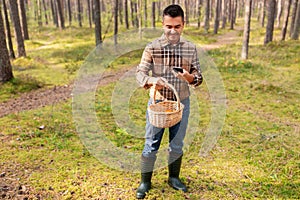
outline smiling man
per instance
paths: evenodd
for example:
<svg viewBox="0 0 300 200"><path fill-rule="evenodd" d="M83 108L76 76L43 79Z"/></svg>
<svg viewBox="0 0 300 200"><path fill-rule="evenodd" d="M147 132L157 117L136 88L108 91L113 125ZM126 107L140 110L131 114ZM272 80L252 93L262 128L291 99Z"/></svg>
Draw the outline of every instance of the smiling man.
<svg viewBox="0 0 300 200"><path fill-rule="evenodd" d="M167 100L177 100L172 90L164 86L167 82L173 85L179 95L180 100L184 105L182 120L175 125L169 128L169 158L168 163L169 175L168 182L171 187L177 190L181 190L187 193L187 188L184 183L180 180L179 176L183 153L183 141L185 137L187 128L190 109L190 102L189 98L190 94L189 88L198 86L202 83L202 79L196 46L190 42L181 37L184 27L184 13L182 9L179 5L170 5L163 10L163 28L164 32L162 36L147 45L145 49L140 63L137 68L136 75L137 80L140 86L150 90L150 98L148 104L151 104L153 97L153 91L157 89L156 100L160 101ZM145 198L146 194L151 188L151 180L156 159L156 155L159 149L164 132L164 128L159 128L152 125L149 121L147 112L146 119L146 126L145 143L141 158L141 182L137 190L136 196L139 200Z"/></svg>

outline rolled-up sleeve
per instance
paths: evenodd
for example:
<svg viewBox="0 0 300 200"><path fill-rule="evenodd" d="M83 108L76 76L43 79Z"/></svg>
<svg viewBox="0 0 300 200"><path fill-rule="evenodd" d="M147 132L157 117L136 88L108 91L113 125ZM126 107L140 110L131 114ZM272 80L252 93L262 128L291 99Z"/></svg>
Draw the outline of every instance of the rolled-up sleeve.
<svg viewBox="0 0 300 200"><path fill-rule="evenodd" d="M149 88L149 85L147 84L149 79L150 78L149 73L152 69L153 67L153 60L151 52L151 47L149 43L144 50L140 63L137 67L136 73L136 77L138 84L142 87L147 88L145 89Z"/></svg>

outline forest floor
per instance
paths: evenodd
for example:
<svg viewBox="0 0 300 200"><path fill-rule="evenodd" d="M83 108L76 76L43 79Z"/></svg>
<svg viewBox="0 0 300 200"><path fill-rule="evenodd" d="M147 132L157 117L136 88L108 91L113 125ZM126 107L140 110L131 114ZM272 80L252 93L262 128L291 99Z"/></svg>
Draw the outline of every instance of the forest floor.
<svg viewBox="0 0 300 200"><path fill-rule="evenodd" d="M10 114L19 112L27 110L31 110L48 105L52 105L65 100L71 98L73 86L72 83L68 85L60 86L55 86L51 88L43 88L28 92L24 93L20 96L16 98L10 99L7 101L0 103L0 111L1 109L0 117ZM219 48L225 45L233 44L242 38L239 36L239 32L242 30L241 27L236 27L235 29L218 36L215 43L208 44L201 46L204 50L210 50L214 49ZM122 70L117 73L106 73L100 83L99 86L107 84L117 80L119 76L123 74L128 70Z"/></svg>

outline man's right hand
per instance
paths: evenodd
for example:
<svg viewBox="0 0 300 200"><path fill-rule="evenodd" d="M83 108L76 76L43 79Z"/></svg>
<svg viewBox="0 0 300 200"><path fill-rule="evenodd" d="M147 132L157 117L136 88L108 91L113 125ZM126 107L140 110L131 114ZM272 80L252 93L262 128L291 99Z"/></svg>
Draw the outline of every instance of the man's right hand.
<svg viewBox="0 0 300 200"><path fill-rule="evenodd" d="M167 84L165 83L169 82L164 78L160 77L151 77L150 79L149 77L148 84L156 87L154 88L158 90L159 90L165 87L167 87Z"/></svg>

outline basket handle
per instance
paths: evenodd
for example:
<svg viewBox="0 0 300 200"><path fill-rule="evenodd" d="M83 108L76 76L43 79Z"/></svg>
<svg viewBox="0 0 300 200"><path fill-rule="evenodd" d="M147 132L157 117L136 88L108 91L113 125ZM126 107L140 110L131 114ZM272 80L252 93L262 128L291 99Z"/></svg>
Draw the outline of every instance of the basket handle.
<svg viewBox="0 0 300 200"><path fill-rule="evenodd" d="M172 89L173 93L174 92L177 102L177 110L180 110L180 101L179 96L176 90L173 85L169 84L170 83L165 83L165 88L166 86L171 89ZM156 84L152 85L154 86L154 91L153 100L153 104L156 104L156 94L157 90L155 86L156 86Z"/></svg>

